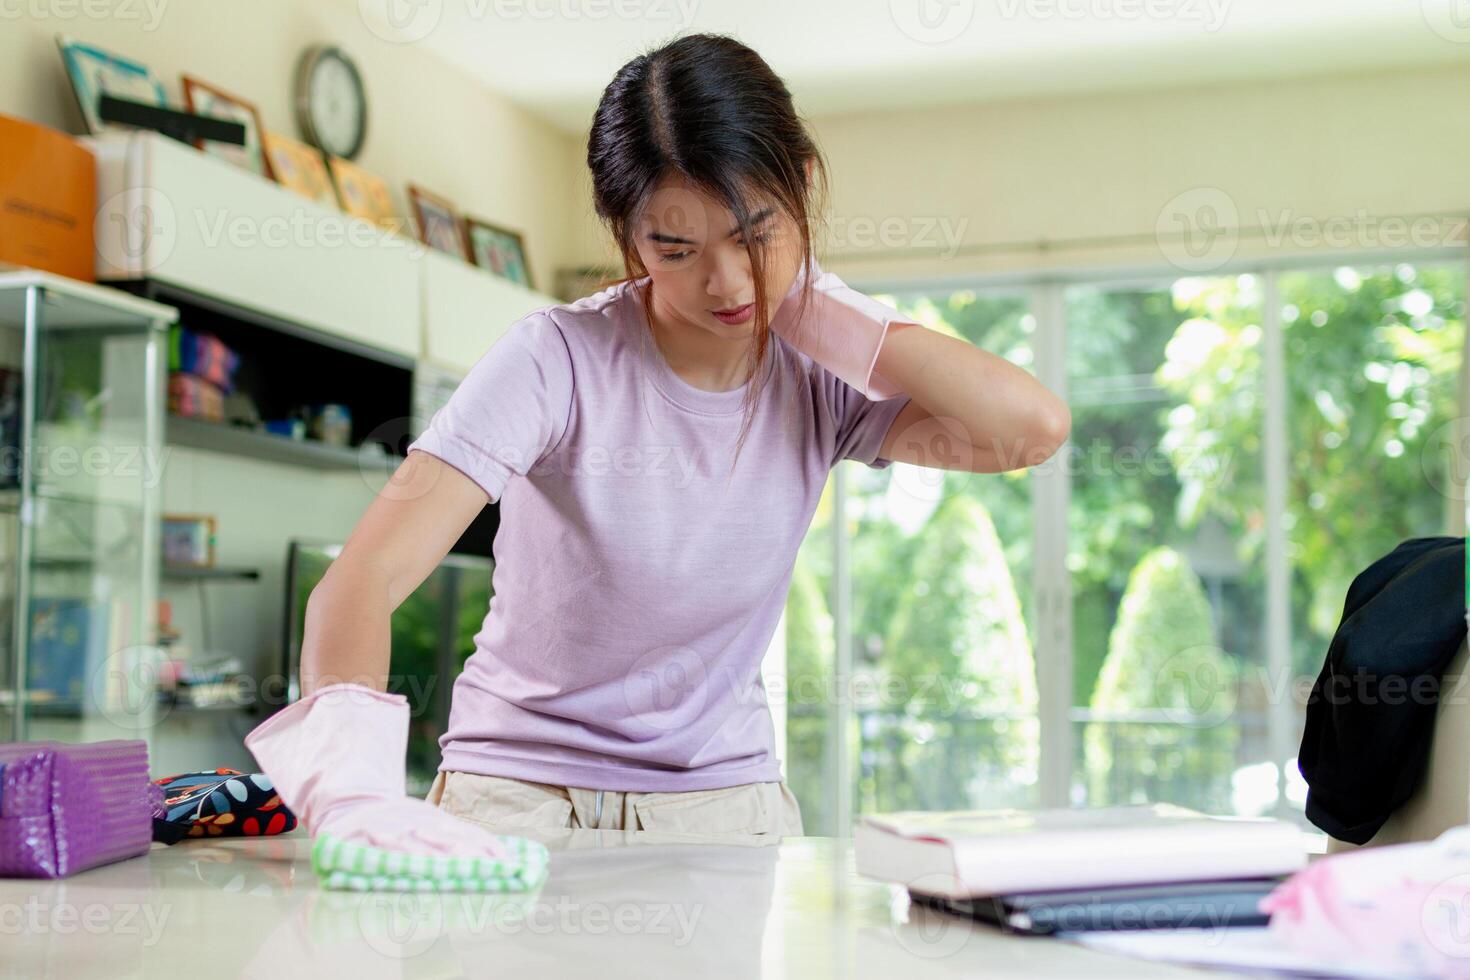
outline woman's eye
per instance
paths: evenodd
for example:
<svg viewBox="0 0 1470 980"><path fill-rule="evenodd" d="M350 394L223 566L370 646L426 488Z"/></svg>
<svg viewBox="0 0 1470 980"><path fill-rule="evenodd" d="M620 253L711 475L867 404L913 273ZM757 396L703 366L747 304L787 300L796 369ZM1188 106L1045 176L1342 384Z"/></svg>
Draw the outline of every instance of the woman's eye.
<svg viewBox="0 0 1470 980"><path fill-rule="evenodd" d="M754 242L763 244L769 242L772 237L772 233L768 231L756 233L756 235L752 237ZM740 244L744 244L743 239Z"/></svg>
<svg viewBox="0 0 1470 980"><path fill-rule="evenodd" d="M674 253L664 253L660 256L664 262L673 262L681 260L691 254L688 250Z"/></svg>

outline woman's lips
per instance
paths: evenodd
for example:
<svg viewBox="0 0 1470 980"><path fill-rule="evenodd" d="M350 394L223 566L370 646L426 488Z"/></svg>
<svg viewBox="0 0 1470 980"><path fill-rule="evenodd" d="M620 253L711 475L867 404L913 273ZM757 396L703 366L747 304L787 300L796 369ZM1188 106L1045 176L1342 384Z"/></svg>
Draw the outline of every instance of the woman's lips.
<svg viewBox="0 0 1470 980"><path fill-rule="evenodd" d="M754 313L754 303L749 303L743 306L727 311L712 311L713 315L725 323L731 325L739 325L749 320Z"/></svg>

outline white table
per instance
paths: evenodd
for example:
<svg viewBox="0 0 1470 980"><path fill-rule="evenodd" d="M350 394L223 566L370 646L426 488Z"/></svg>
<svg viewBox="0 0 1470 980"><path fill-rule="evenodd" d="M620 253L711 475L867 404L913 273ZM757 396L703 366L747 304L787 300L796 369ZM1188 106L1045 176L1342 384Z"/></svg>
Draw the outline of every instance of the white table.
<svg viewBox="0 0 1470 980"><path fill-rule="evenodd" d="M1092 951L1060 940L1012 935L910 904L902 890L855 874L850 840L824 837L741 838L719 843L650 832L574 830L533 833L553 850L549 877L531 896L361 894L320 890L310 868L303 834L155 845L148 855L57 881L0 880L0 975L8 977L302 977L314 980L479 976L523 980L580 977L878 978L1054 976L1100 978L1203 975L1198 971Z"/></svg>

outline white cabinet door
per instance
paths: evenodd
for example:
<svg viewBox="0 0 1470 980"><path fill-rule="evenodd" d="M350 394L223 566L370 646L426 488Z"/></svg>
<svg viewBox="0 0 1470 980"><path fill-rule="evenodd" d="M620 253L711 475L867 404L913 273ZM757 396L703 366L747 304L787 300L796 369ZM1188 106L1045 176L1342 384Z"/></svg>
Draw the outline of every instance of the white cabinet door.
<svg viewBox="0 0 1470 980"><path fill-rule="evenodd" d="M264 178L156 133L142 132L83 138L98 156L97 276L101 279L152 278L410 357L420 352L420 264L426 246L312 202Z"/></svg>

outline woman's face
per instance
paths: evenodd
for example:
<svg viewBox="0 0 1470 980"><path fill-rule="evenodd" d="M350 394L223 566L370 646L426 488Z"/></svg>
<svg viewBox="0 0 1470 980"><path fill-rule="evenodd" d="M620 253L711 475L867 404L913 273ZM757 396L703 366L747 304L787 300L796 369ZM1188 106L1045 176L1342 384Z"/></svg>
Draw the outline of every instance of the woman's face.
<svg viewBox="0 0 1470 980"><path fill-rule="evenodd" d="M755 330L755 284L745 243L733 214L720 203L680 178L669 178L657 187L634 230L637 252L652 281L655 312L662 320L704 330L724 339L748 338ZM758 207L753 214L753 245L762 245L768 252L767 305L772 317L794 281L801 263L800 235L795 222L784 210L774 204ZM724 311L734 311L732 316L716 315Z"/></svg>

